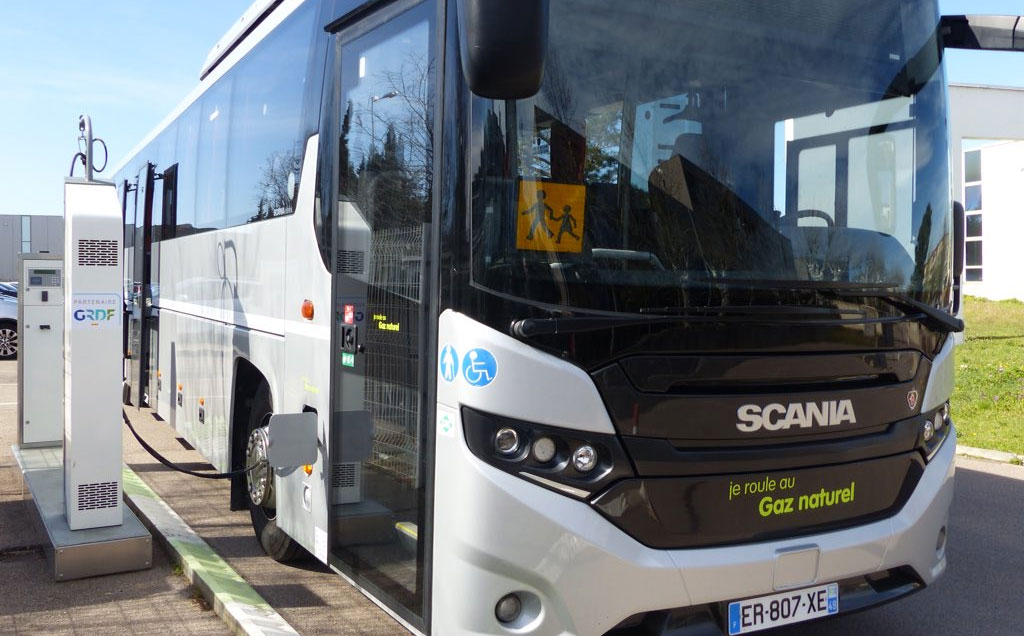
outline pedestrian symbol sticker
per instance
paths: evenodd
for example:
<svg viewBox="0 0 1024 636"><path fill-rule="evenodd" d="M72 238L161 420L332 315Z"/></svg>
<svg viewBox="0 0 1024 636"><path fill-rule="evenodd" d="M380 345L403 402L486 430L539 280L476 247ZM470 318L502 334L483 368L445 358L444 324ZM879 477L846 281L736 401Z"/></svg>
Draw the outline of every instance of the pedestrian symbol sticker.
<svg viewBox="0 0 1024 636"><path fill-rule="evenodd" d="M452 382L456 379L459 369L459 361L457 353L452 345L446 345L442 351L440 359L440 370L442 379L448 382Z"/></svg>
<svg viewBox="0 0 1024 636"><path fill-rule="evenodd" d="M516 247L520 250L548 251L580 253L582 249L586 192L585 186L533 180L520 180L517 213L517 234Z"/></svg>
<svg viewBox="0 0 1024 636"><path fill-rule="evenodd" d="M462 373L465 380L471 385L477 387L487 386L495 379L497 372L497 364L493 355L488 350L477 348L469 351L464 358L462 364Z"/></svg>

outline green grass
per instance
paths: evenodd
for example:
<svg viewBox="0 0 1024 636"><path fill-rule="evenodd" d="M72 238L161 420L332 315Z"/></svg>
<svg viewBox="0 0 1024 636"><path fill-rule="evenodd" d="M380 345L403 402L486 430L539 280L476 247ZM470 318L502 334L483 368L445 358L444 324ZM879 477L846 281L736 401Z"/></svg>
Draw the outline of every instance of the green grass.
<svg viewBox="0 0 1024 636"><path fill-rule="evenodd" d="M964 306L966 343L956 349L956 386L951 402L953 419L958 428L961 443L968 446L1001 450L1024 455L1024 303L1017 301L991 301L967 296Z"/></svg>

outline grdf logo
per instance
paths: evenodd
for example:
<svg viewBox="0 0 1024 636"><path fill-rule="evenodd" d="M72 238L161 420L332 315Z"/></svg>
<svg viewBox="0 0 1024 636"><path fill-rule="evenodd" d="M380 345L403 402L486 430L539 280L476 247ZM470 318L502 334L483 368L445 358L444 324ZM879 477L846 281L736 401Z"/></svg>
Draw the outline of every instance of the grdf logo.
<svg viewBox="0 0 1024 636"><path fill-rule="evenodd" d="M115 309L78 309L73 312L73 320L80 322L96 322L112 320L115 315Z"/></svg>

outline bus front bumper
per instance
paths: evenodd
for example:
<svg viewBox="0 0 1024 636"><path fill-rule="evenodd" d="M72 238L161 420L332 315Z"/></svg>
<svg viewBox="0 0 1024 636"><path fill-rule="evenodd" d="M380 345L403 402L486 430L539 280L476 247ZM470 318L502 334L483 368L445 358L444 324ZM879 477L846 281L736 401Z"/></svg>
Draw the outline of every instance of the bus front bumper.
<svg viewBox="0 0 1024 636"><path fill-rule="evenodd" d="M709 609L720 603L830 582L841 582L840 613L892 600L931 583L946 569L944 540L952 497L956 438L954 430L931 461L906 504L894 516L864 525L808 536L734 546L665 551L646 547L622 532L587 504L555 493L485 464L472 455L459 435L438 438L435 492L444 502L435 505L432 632L438 634L507 634L600 636L638 614L687 608ZM499 623L494 606L509 593L519 596L523 612L512 623Z"/></svg>

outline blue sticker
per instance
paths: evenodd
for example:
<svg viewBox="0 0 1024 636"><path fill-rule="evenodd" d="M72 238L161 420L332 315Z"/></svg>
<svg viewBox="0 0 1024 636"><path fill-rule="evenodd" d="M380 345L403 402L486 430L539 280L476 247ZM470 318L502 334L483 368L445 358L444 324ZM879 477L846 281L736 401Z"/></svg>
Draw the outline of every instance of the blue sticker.
<svg viewBox="0 0 1024 636"><path fill-rule="evenodd" d="M440 359L440 367L441 377L447 382L453 382L457 376L459 368L459 360L457 352L452 345L446 345L442 351Z"/></svg>
<svg viewBox="0 0 1024 636"><path fill-rule="evenodd" d="M495 378L497 373L497 364L493 355L488 350L476 348L469 351L464 358L462 364L462 372L463 376L468 383L473 386L480 387L486 386L492 382Z"/></svg>

